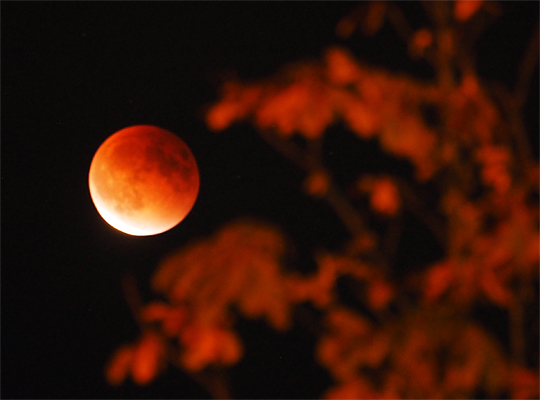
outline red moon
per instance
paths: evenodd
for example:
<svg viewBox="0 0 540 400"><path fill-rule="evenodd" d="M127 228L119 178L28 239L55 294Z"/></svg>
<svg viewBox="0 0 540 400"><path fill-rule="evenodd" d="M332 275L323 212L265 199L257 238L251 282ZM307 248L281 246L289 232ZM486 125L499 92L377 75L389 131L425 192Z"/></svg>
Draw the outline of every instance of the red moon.
<svg viewBox="0 0 540 400"><path fill-rule="evenodd" d="M199 171L194 157L188 146L179 138L167 130L152 126L139 125L122 129L111 136L99 147L92 160L89 173L89 186L91 197L97 210L106 222L118 230L131 235L144 236L160 234L174 227L184 219L193 207L199 191Z"/></svg>

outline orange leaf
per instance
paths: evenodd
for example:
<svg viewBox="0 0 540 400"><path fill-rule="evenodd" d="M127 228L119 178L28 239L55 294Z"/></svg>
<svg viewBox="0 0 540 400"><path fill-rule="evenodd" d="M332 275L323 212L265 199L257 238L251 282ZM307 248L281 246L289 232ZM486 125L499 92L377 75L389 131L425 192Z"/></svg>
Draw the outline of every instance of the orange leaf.
<svg viewBox="0 0 540 400"><path fill-rule="evenodd" d="M433 36L431 32L427 29L421 29L415 32L413 40L414 40L415 46L422 50L429 46L433 41Z"/></svg>
<svg viewBox="0 0 540 400"><path fill-rule="evenodd" d="M167 315L169 311L170 306L162 302L152 302L144 307L141 311L141 319L146 322L150 322L159 321L163 320Z"/></svg>
<svg viewBox="0 0 540 400"><path fill-rule="evenodd" d="M125 345L117 350L106 367L105 372L105 376L107 381L110 385L117 386L121 384L126 378L130 368L133 359L134 353L133 347L129 345Z"/></svg>
<svg viewBox="0 0 540 400"><path fill-rule="evenodd" d="M397 188L391 179L385 178L376 181L373 188L370 202L372 209L382 214L390 216L396 215L400 206L399 193Z"/></svg>
<svg viewBox="0 0 540 400"><path fill-rule="evenodd" d="M372 390L370 386L367 382L360 378L357 378L353 380L332 388L328 390L324 393L323 398L328 399L372 399L379 398L376 393Z"/></svg>
<svg viewBox="0 0 540 400"><path fill-rule="evenodd" d="M307 107L298 115L298 130L306 139L311 140L319 138L327 127L332 122L333 114L331 107L325 95L318 95L320 96L313 97Z"/></svg>
<svg viewBox="0 0 540 400"><path fill-rule="evenodd" d="M358 25L357 21L354 20L350 18L344 17L346 18L341 19L336 26L336 35L341 38L345 39L349 38L356 29L357 25Z"/></svg>
<svg viewBox="0 0 540 400"><path fill-rule="evenodd" d="M392 286L385 282L381 280L376 280L371 283L368 290L368 294L369 302L371 306L374 310L380 310L386 307L391 300L394 296L394 290Z"/></svg>
<svg viewBox="0 0 540 400"><path fill-rule="evenodd" d="M443 262L445 263L438 264L430 268L427 273L426 279L425 292L424 292L426 300L435 300L441 296L449 287L454 279L455 275L455 265L451 262Z"/></svg>
<svg viewBox="0 0 540 400"><path fill-rule="evenodd" d="M348 336L363 336L371 332L371 326L366 320L356 313L340 307L330 311L327 315L327 319L328 325L341 334Z"/></svg>
<svg viewBox="0 0 540 400"><path fill-rule="evenodd" d="M533 371L520 367L515 367L512 372L511 377L511 394L513 399L535 399L539 398L539 387L540 387L538 371Z"/></svg>
<svg viewBox="0 0 540 400"><path fill-rule="evenodd" d="M286 137L291 136L298 128L296 120L299 114L306 106L310 100L310 93L308 89L305 85L299 83L295 83L266 98L257 111L257 124L262 128L270 128L275 127L280 134Z"/></svg>
<svg viewBox="0 0 540 400"><path fill-rule="evenodd" d="M329 188L330 180L328 174L323 171L318 171L308 176L304 183L304 190L312 196L320 198L324 196Z"/></svg>
<svg viewBox="0 0 540 400"><path fill-rule="evenodd" d="M243 352L242 345L234 333L220 328L213 327L191 326L182 333L182 342L184 349L181 360L185 368L192 371L199 371L209 364L220 363L220 364L231 365L237 362L241 357Z"/></svg>
<svg viewBox="0 0 540 400"><path fill-rule="evenodd" d="M426 48L430 46L433 42L433 36L430 30L424 28L416 31L414 35L410 44L410 50L413 56L416 55L421 55L425 53Z"/></svg>
<svg viewBox="0 0 540 400"><path fill-rule="evenodd" d="M371 1L368 6L368 11L366 16L362 24L362 29L363 33L367 36L372 36L376 34L382 26L384 22L386 14L386 10L387 6L385 1Z"/></svg>
<svg viewBox="0 0 540 400"><path fill-rule="evenodd" d="M329 80L333 83L344 86L354 82L360 77L360 69L350 54L345 50L338 48L331 48L326 52L325 56L327 67L327 73Z"/></svg>
<svg viewBox="0 0 540 400"><path fill-rule="evenodd" d="M205 328L193 326L184 331L182 334L182 341L185 348L181 360L184 367L189 370L194 371L198 371L202 369L217 358L216 344L217 340L215 333L211 328Z"/></svg>
<svg viewBox="0 0 540 400"><path fill-rule="evenodd" d="M160 336L154 333L148 333L142 337L135 351L132 365L131 366L131 371L134 382L140 385L145 385L152 381L158 372L162 356L164 352L164 344L161 339Z"/></svg>
<svg viewBox="0 0 540 400"><path fill-rule="evenodd" d="M220 333L220 348L219 352L218 361L226 365L232 365L236 363L241 357L243 352L242 344L241 343L235 334L229 331L221 330Z"/></svg>
<svg viewBox="0 0 540 400"><path fill-rule="evenodd" d="M531 236L527 245L526 244L525 257L525 261L530 264L535 265L538 267L538 263L540 259L540 236L538 232L534 232Z"/></svg>
<svg viewBox="0 0 540 400"><path fill-rule="evenodd" d="M187 319L187 311L183 309L177 308L171 308L168 313L163 320L163 326L162 324L163 331L167 336L171 337L176 336L179 334Z"/></svg>
<svg viewBox="0 0 540 400"><path fill-rule="evenodd" d="M513 299L513 295L511 290L503 284L493 270L488 268L483 271L480 277L480 285L483 290L484 294L492 301L497 304L503 307L509 307L512 303Z"/></svg>
<svg viewBox="0 0 540 400"><path fill-rule="evenodd" d="M465 21L472 17L479 9L482 4L482 0L459 0L455 2L454 15L455 18L460 21Z"/></svg>
<svg viewBox="0 0 540 400"><path fill-rule="evenodd" d="M376 112L375 114L371 108L368 109L368 105L352 96L347 96L342 99L340 105L342 114L350 129L362 138L364 139L368 139L374 136L380 128L380 123Z"/></svg>
<svg viewBox="0 0 540 400"><path fill-rule="evenodd" d="M462 79L461 88L462 92L468 97L473 97L478 95L480 91L480 88L479 83L477 77L469 73L470 74L465 74Z"/></svg>
<svg viewBox="0 0 540 400"><path fill-rule="evenodd" d="M374 368L378 367L385 358L389 352L391 347L391 339L387 334L379 333L372 337L373 339L362 353L361 360L369 366Z"/></svg>
<svg viewBox="0 0 540 400"><path fill-rule="evenodd" d="M206 115L206 121L209 128L214 131L219 131L224 129L228 127L238 117L239 113L237 104L228 101L224 101L217 104L210 109Z"/></svg>

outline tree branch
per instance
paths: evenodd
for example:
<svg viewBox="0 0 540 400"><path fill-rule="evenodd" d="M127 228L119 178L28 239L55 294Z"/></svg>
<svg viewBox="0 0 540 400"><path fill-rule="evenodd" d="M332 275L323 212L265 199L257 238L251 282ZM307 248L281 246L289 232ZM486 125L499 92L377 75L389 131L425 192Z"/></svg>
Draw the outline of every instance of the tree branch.
<svg viewBox="0 0 540 400"><path fill-rule="evenodd" d="M137 286L136 278L130 273L125 273L121 279L121 284L125 299L127 304L130 309L134 319L142 332L144 328L144 324L142 320L140 311L143 306L143 302L141 297L138 291Z"/></svg>
<svg viewBox="0 0 540 400"><path fill-rule="evenodd" d="M307 153L291 142L279 139L277 135L267 131L261 131L260 134L263 139L277 151L308 173L313 173L317 171L323 171L330 177L331 175L322 165L316 154ZM324 198L334 211L351 234L351 235L356 236L366 230L362 219L360 215L354 207L350 203L339 187L336 186L330 178L330 183Z"/></svg>
<svg viewBox="0 0 540 400"><path fill-rule="evenodd" d="M447 240L444 228L444 222L438 218L434 214L429 211L427 207L417 195L407 182L401 178L395 178L397 182L400 192L403 197L404 207L417 218L422 221L434 236L437 241L442 248L446 250Z"/></svg>
<svg viewBox="0 0 540 400"><path fill-rule="evenodd" d="M518 108L522 108L526 102L532 77L538 63L539 53L539 25L537 24L530 39L519 67L518 72L516 86L514 92L514 97L517 104Z"/></svg>
<svg viewBox="0 0 540 400"><path fill-rule="evenodd" d="M168 360L170 364L174 366L187 375L203 388L215 399L221 399L226 400L231 399L228 380L222 368L218 367L207 367L200 371L192 372L185 369L180 360L180 349L177 347L171 347L170 345L168 353Z"/></svg>
<svg viewBox="0 0 540 400"><path fill-rule="evenodd" d="M407 43L409 43L414 33L407 23L405 17L403 13L396 5L390 4L388 8L387 15L388 20L392 25L397 34Z"/></svg>
<svg viewBox="0 0 540 400"><path fill-rule="evenodd" d="M354 236L358 236L367 229L362 218L358 212L350 203L339 187L338 187L331 181L324 198L331 207L347 229ZM430 230L441 247L446 249L446 239L443 227L444 223L427 211L425 206L416 195L411 187L402 179L398 179L398 184L408 210L416 217L424 223L426 227ZM320 164L315 157L308 157L300 147L289 141L281 140L274 134L267 131L260 132L262 138L278 152L293 162L308 173L312 173L315 171L325 171L330 177L330 175Z"/></svg>
<svg viewBox="0 0 540 400"><path fill-rule="evenodd" d="M518 103L513 95L503 86L499 84L492 84L491 90L498 100L506 118L508 126L507 132L509 137L509 141L514 141L518 155L515 162L526 168L529 164L533 162L533 157L528 138L526 128L523 122L522 112Z"/></svg>
<svg viewBox="0 0 540 400"><path fill-rule="evenodd" d="M268 131L259 131L260 135L272 148L291 161L295 164L302 169L306 171L311 171L314 166L308 161L303 152L300 148L293 143L282 140L279 139L276 134Z"/></svg>

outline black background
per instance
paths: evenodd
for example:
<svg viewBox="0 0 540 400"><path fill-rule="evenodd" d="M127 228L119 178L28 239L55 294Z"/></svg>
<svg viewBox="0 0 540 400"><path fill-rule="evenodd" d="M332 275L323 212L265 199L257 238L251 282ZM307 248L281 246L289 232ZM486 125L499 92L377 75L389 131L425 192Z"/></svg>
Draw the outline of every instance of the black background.
<svg viewBox="0 0 540 400"><path fill-rule="evenodd" d="M208 393L174 368L145 389L128 383L118 389L108 388L103 378L103 365L116 346L137 338L137 328L122 297L119 279L124 271L133 272L148 299L147 282L162 257L192 239L208 235L235 217L250 215L278 224L290 234L303 255L318 247L333 248L347 238L346 231L329 208L299 191L303 174L265 145L248 125L238 125L219 135L209 132L203 121L204 106L216 99L221 78L235 73L244 80L269 76L286 63L320 56L327 45L342 43L367 62L429 78L432 71L424 64L409 61L405 48L386 25L378 36L368 40L356 35L344 42L334 36L335 23L358 5L350 2L247 3L119 2L2 2L2 283L2 398L208 397ZM137 124L157 125L175 133L189 145L198 161L201 177L200 194L192 211L180 225L165 234L148 237L130 237L108 226L96 212L88 191L87 178L91 160L99 145L115 131ZM331 383L327 374L312 362L312 337L299 328L280 336L266 329L264 323L247 323L241 328L248 353L233 371L234 397L316 397ZM538 2L504 2L502 18L488 30L479 43L479 70L487 80L500 80L512 86L519 60L538 17ZM351 135L335 126L328 142L338 180L346 181L350 166L343 163L352 149L370 153ZM538 152L538 69L527 106L527 122L536 156ZM425 19L418 3L400 3L414 29L421 27ZM375 168L368 156L365 168Z"/></svg>

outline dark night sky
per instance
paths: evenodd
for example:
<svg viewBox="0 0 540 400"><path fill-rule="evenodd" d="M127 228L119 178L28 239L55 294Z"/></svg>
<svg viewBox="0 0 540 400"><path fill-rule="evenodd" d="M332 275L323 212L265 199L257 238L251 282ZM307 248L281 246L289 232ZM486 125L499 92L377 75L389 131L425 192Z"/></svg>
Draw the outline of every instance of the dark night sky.
<svg viewBox="0 0 540 400"><path fill-rule="evenodd" d="M284 64L306 58L319 58L323 49L329 44L348 44L360 59L423 75L426 68L408 61L405 53L385 30L369 43L356 36L344 43L333 34L337 21L355 7L356 3L302 2L295 3L73 2L2 2L2 386L2 398L206 397L207 393L174 369L143 390L129 383L117 390L105 385L102 372L104 362L116 347L137 337L137 329L121 294L119 278L124 271L132 271L143 290L161 258L194 238L211 234L230 219L245 215L257 216L285 227L302 251L340 245L347 233L328 207L301 194L302 174L261 142L250 127L240 125L221 135L209 132L202 120L202 107L216 98L221 74L235 72L242 78L266 77ZM88 169L95 151L107 137L124 127L141 124L157 125L178 134L192 149L200 168L201 188L197 202L188 217L173 230L153 237L131 237L113 229L102 220L91 201L87 184ZM283 337L264 330L264 323L246 326L248 355L233 373L237 397L316 397L329 381L323 371L309 366L310 348L309 335L295 331ZM504 3L507 21L493 27L483 40L479 58L497 61L479 66L488 79L506 79L514 75L518 60L538 16L538 2ZM528 119L538 144L538 80L536 72ZM338 156L346 151L338 142L347 135L338 131L331 145ZM411 13L421 9L417 3L402 3ZM423 18L411 16L411 24L419 24Z"/></svg>

